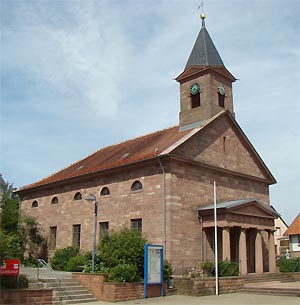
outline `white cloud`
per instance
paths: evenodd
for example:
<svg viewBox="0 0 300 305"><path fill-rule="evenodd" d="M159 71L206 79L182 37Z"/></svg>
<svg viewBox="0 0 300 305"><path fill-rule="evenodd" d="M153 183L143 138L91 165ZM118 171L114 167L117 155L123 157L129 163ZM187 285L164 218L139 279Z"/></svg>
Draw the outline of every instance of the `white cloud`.
<svg viewBox="0 0 300 305"><path fill-rule="evenodd" d="M97 0L27 1L1 0L1 69L3 89L1 93L3 100L1 112L2 127L6 131L0 136L3 149L1 170L4 177L20 186L41 178L103 146L176 124L178 120L179 102L179 85L172 79L182 72L201 25L198 8L199 1L166 0L148 1L137 0L115 1ZM292 220L297 200L296 190L299 186L299 159L295 151L299 151L299 35L299 0L287 0L283 6L281 0L249 1L231 0L205 1L207 28L228 69L239 79L234 85L234 100L237 119L279 182L271 190L271 199L276 203L278 210L283 209L288 222Z"/></svg>
<svg viewBox="0 0 300 305"><path fill-rule="evenodd" d="M102 10L94 6L92 2L87 2L84 7L79 3L71 2L75 5L65 5L65 13L68 19L61 21L61 15L57 14L57 9L49 13L47 11L47 6L35 5L30 5L25 2L18 12L19 18L14 26L6 30L3 37L7 44L6 50L13 53L7 54L9 62L5 64L9 70L14 68L24 70L28 76L34 79L35 85L44 87L53 90L60 96L60 100L53 101L56 107L60 107L67 112L74 108L81 114L92 112L95 117L112 117L116 115L121 96L121 86L127 60L130 55L130 47L120 24L110 22L110 17ZM100 14L95 18L96 11Z"/></svg>

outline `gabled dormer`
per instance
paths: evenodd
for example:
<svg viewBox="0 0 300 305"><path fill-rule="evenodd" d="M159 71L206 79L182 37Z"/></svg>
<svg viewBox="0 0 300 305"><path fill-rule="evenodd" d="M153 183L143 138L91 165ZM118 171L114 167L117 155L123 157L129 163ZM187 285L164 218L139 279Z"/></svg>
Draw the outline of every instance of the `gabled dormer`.
<svg viewBox="0 0 300 305"><path fill-rule="evenodd" d="M184 70L176 79L180 84L180 102L179 125L183 127L194 124L201 121L209 119L224 109L230 111L234 117L232 90L232 84L236 79L226 68L205 26L205 15L201 14L202 26Z"/></svg>

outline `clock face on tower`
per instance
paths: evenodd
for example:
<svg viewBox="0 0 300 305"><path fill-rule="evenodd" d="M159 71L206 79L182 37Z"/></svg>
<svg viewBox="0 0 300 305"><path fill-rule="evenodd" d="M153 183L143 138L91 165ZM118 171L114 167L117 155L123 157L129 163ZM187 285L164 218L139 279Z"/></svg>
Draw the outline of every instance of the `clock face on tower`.
<svg viewBox="0 0 300 305"><path fill-rule="evenodd" d="M200 88L198 84L196 83L192 84L192 85L190 89L190 93L193 95L194 95L200 92Z"/></svg>
<svg viewBox="0 0 300 305"><path fill-rule="evenodd" d="M225 95L225 88L223 84L221 83L219 83L218 86L218 91L221 95Z"/></svg>

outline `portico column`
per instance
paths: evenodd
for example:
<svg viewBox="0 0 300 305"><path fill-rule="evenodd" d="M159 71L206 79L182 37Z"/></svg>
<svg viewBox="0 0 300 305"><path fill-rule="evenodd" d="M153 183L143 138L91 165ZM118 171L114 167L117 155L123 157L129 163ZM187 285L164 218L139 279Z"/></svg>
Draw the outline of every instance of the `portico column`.
<svg viewBox="0 0 300 305"><path fill-rule="evenodd" d="M240 233L239 240L239 253L240 271L241 275L245 275L248 273L247 266L247 256L246 237L246 229L242 228Z"/></svg>
<svg viewBox="0 0 300 305"><path fill-rule="evenodd" d="M255 272L259 274L263 273L263 255L262 242L262 238L261 231L259 230L257 230L255 242Z"/></svg>
<svg viewBox="0 0 300 305"><path fill-rule="evenodd" d="M228 227L223 227L222 230L222 260L225 261L229 261L231 260L230 245L230 228Z"/></svg>
<svg viewBox="0 0 300 305"><path fill-rule="evenodd" d="M203 229L202 232L202 247L203 245L202 252L202 258L201 256L202 261L206 261L207 259L207 233L205 229Z"/></svg>
<svg viewBox="0 0 300 305"><path fill-rule="evenodd" d="M268 233L268 240L269 264L269 272L275 273L276 271L276 267L275 250L274 235L274 231L271 231L271 229Z"/></svg>

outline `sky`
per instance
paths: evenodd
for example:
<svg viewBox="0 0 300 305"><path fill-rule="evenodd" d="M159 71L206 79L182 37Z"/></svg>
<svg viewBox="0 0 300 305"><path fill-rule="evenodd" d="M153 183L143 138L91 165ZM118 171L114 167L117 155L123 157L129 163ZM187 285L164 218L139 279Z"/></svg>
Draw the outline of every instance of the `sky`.
<svg viewBox="0 0 300 305"><path fill-rule="evenodd" d="M1 84L0 133L0 171L4 180L19 187L35 182L61 169L103 147L178 124L179 102L179 84L174 80L183 70L201 27L199 0L0 0L0 68ZM300 102L299 98L300 82L300 1L296 0L206 0L203 5L206 16L206 26L228 70L238 79L233 86L233 94L236 119L278 182L270 188L270 201L289 225L300 211L300 160Z"/></svg>

